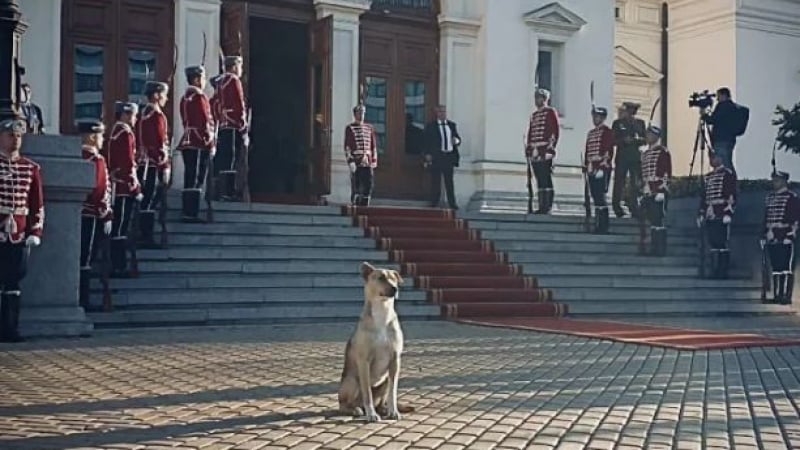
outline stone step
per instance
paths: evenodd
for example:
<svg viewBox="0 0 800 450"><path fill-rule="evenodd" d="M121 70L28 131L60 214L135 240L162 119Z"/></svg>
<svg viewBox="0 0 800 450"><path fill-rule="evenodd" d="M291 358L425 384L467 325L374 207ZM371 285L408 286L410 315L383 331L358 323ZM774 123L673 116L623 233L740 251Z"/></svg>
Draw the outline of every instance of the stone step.
<svg viewBox="0 0 800 450"><path fill-rule="evenodd" d="M696 267L688 266L679 266L675 267L669 266L664 267L650 266L620 266L612 265L600 266L593 264L558 264L536 263L522 264L524 274L540 277L544 277L548 275L576 276L612 276L616 275L633 277L642 276L665 277L674 277L678 276L693 277L697 276L697 271ZM737 274L733 273L730 275L734 276Z"/></svg>
<svg viewBox="0 0 800 450"><path fill-rule="evenodd" d="M280 204L257 203L225 202L213 202L213 206L215 215L229 212L240 213L269 214L300 215L318 215L341 216L341 208L337 206L292 205ZM168 205L168 213L180 214L181 196L178 192L177 195L170 195ZM205 202L201 202L201 209L205 212Z"/></svg>
<svg viewBox="0 0 800 450"><path fill-rule="evenodd" d="M96 328L123 328L165 326L194 326L225 325L307 323L341 322L356 323L364 306L360 304L324 306L286 305L247 307L229 307L219 308L202 306L189 309L165 309L167 308L116 311L109 313L88 313ZM429 320L440 318L439 307L431 305L416 305L400 304L395 307L401 320Z"/></svg>
<svg viewBox="0 0 800 450"><path fill-rule="evenodd" d="M522 213L501 213L459 212L456 217L468 220L470 224L474 221L490 221L496 223L506 222L517 223L521 222L535 224L566 224L583 226L584 218L582 214L578 216L574 215L530 215ZM638 222L630 217L619 219L611 216L610 221L610 228L616 228L623 227L638 228Z"/></svg>
<svg viewBox="0 0 800 450"><path fill-rule="evenodd" d="M116 290L141 290L156 289L165 290L188 289L223 288L363 288L363 279L357 274L318 275L311 273L310 274L246 275L237 274L222 276L194 276L190 275L172 276L146 276L136 279L112 279L112 288ZM99 280L93 279L93 287L100 288ZM408 279L407 286L413 286ZM405 292L406 288L400 292Z"/></svg>
<svg viewBox="0 0 800 450"><path fill-rule="evenodd" d="M197 247L183 247L164 250L141 250L140 260L149 262L166 261L247 261L258 260L262 261L289 260L328 260L347 264L353 260L353 267L358 267L357 262L368 260L387 260L387 252L372 249L360 248L291 247L255 248L250 247L228 248L211 247L207 248Z"/></svg>
<svg viewBox="0 0 800 450"><path fill-rule="evenodd" d="M481 230L481 237L485 239L497 241L532 242L554 242L577 243L612 244L638 244L638 236L614 235L615 234L603 235L596 235L585 233L580 234L576 233L568 233L542 232L531 229L526 231L505 231ZM673 247L676 246L697 246L697 240L691 237L679 236L668 236L668 245Z"/></svg>
<svg viewBox="0 0 800 450"><path fill-rule="evenodd" d="M609 253L563 252L564 253L553 252L510 251L505 250L512 262L516 264L534 263L567 264L584 264L609 265ZM643 265L655 267L696 265L698 260L696 254L688 254L684 256L674 255L656 258L648 256L641 256L634 254L623 255L619 254L614 254L613 266L636 266Z"/></svg>
<svg viewBox="0 0 800 450"><path fill-rule="evenodd" d="M560 276L547 275L537 277L540 286L553 289L572 288L586 288L651 289L678 290L682 292L693 289L717 289L723 292L728 292L740 289L760 289L760 281L751 279L732 279L724 280L702 279L687 277L625 276L572 276L564 275Z"/></svg>
<svg viewBox="0 0 800 450"><path fill-rule="evenodd" d="M572 243L564 242L501 240L493 239L496 251L510 253L523 251L528 252L537 252L544 254L559 252L582 255L587 254L606 254L615 258L633 256L638 256L639 243ZM673 245L668 242L667 256L689 257L698 255L698 250L695 246L687 245Z"/></svg>
<svg viewBox="0 0 800 450"><path fill-rule="evenodd" d="M645 302L654 303L661 301L679 301L689 299L695 299L699 301L714 300L760 300L760 289L753 287L746 289L729 289L723 290L716 288L682 288L660 289L638 288L606 288L602 287L596 288L580 288L570 287L553 289L553 297L555 301L571 304L576 301L589 301L596 302L646 299Z"/></svg>
<svg viewBox="0 0 800 450"><path fill-rule="evenodd" d="M279 225L244 223L235 223L223 224L219 223L205 224L171 223L168 228L171 235L187 234L198 235L224 235L229 236L233 235L254 236L338 236L357 237L364 236L364 231L348 224L338 225L305 225L301 224L293 225L289 224Z"/></svg>
<svg viewBox="0 0 800 450"><path fill-rule="evenodd" d="M217 234L213 235L192 234L173 234L169 236L169 244L171 248L183 247L200 248L221 247L240 248L244 247L253 248L261 247L266 249L278 247L326 247L334 251L341 248L353 248L376 249L376 244L373 239L361 237L361 233L352 233L348 236L343 234L336 236L333 232L330 236L294 235L257 236Z"/></svg>
<svg viewBox="0 0 800 450"><path fill-rule="evenodd" d="M480 230L495 231L524 231L553 232L575 234L584 234L597 236L586 232L582 222L538 222L534 223L528 222L505 222L486 220L469 220L468 225L472 228ZM639 232L637 227L612 227L610 229L610 235L637 237Z"/></svg>
<svg viewBox="0 0 800 450"><path fill-rule="evenodd" d="M321 260L317 259L306 260L290 259L290 260L270 262L211 261L180 261L158 262L143 262L138 269L145 274L177 275L186 274L196 276L202 276L210 274L237 274L254 275L277 274L338 274L351 275L358 272L360 264L354 261L343 264L340 260L336 259ZM399 265L386 262L386 258L367 261L383 268L399 270ZM335 258L336 254L331 254L330 258Z"/></svg>
<svg viewBox="0 0 800 450"><path fill-rule="evenodd" d="M352 226L353 223L352 218L342 216L330 215L308 214L278 214L243 212L231 212L215 212L214 217L214 222L211 224L193 224L202 226L220 224L248 224L271 225L321 225L344 226ZM169 221L176 224L183 224L180 221L180 212L177 211L172 214L168 215ZM201 218L206 218L202 214Z"/></svg>
<svg viewBox="0 0 800 450"><path fill-rule="evenodd" d="M790 306L780 305L771 305L748 301L718 301L685 300L681 301L656 302L646 301L611 301L595 302L589 301L568 303L570 316L575 317L591 316L595 317L646 316L709 316L742 315L795 314Z"/></svg>
<svg viewBox="0 0 800 450"><path fill-rule="evenodd" d="M118 307L140 307L144 306L181 307L191 308L197 305L211 305L230 306L248 304L312 304L319 305L348 303L352 302L363 303L364 293L362 287L312 288L208 288L185 289L178 292L169 292L166 296L162 289L148 289L117 291L113 295L113 304ZM426 291L410 289L401 292L398 302L426 303ZM95 291L95 297L99 297L99 292Z"/></svg>

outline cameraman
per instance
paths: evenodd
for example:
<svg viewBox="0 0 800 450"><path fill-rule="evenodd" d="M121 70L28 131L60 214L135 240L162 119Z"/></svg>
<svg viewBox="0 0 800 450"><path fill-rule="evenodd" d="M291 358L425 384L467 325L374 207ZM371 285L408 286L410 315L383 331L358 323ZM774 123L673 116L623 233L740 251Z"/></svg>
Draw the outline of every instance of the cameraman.
<svg viewBox="0 0 800 450"><path fill-rule="evenodd" d="M707 109L703 114L703 118L707 124L711 125L711 144L715 153L721 157L724 166L730 169L735 173L735 169L733 165L733 152L738 133L737 125L739 118L737 105L732 101L730 89L726 87L722 87L716 91L718 101L713 113L709 114Z"/></svg>

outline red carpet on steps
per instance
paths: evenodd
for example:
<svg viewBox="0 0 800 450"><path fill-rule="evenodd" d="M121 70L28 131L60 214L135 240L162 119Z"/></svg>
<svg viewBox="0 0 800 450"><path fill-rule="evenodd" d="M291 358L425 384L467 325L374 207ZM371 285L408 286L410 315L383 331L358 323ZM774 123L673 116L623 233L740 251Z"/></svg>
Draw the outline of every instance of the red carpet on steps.
<svg viewBox="0 0 800 450"><path fill-rule="evenodd" d="M610 321L589 321L569 319L522 317L499 317L469 320L457 319L461 323L475 325L570 335L681 350L714 350L752 347L800 345L799 340L778 339L752 334L738 334L641 325Z"/></svg>
<svg viewBox="0 0 800 450"><path fill-rule="evenodd" d="M441 315L450 318L516 317L561 317L567 313L567 306L553 302L552 290L540 288L535 277L524 275L521 266L509 264L507 254L495 251L491 241L481 239L479 231L470 229L466 220L456 219L452 210L379 207L359 207L343 206L342 213L353 218L353 224L364 229L366 236L375 239L377 248L388 252L391 261L399 263L404 276L413 278L415 287L426 290L430 302L441 306Z"/></svg>

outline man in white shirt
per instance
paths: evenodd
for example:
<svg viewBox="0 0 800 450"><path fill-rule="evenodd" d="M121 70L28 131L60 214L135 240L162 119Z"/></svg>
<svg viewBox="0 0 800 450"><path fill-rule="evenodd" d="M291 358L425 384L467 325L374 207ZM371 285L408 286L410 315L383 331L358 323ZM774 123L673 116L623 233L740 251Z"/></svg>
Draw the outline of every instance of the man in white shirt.
<svg viewBox="0 0 800 450"><path fill-rule="evenodd" d="M449 207L454 210L458 210L454 189L454 168L459 166L459 148L461 141L456 124L452 121L447 119L446 107L441 105L437 107L437 119L428 124L425 131L426 139L425 162L430 168L432 176L432 188L431 207L438 207L441 194L441 183L443 178Z"/></svg>

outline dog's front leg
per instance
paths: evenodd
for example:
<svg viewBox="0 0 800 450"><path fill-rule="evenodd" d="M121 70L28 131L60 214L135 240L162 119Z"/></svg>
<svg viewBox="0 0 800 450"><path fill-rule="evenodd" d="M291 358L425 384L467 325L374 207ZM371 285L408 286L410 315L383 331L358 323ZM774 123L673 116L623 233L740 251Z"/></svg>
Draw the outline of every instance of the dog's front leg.
<svg viewBox="0 0 800 450"><path fill-rule="evenodd" d="M380 421L380 418L376 411L374 404L371 386L370 369L370 362L368 358L363 359L359 359L358 364L359 386L361 391L361 397L363 401L366 422L376 422Z"/></svg>
<svg viewBox="0 0 800 450"><path fill-rule="evenodd" d="M389 395L387 407L388 413L386 418L392 420L400 420L401 417L398 408L398 402L397 395L400 367L400 355L398 351L394 356L389 366L388 380L389 384Z"/></svg>

